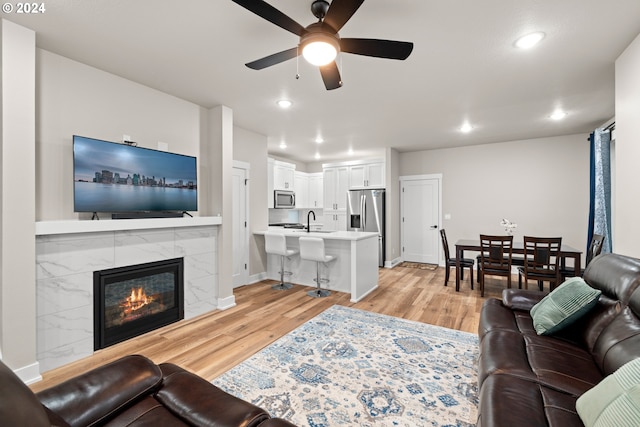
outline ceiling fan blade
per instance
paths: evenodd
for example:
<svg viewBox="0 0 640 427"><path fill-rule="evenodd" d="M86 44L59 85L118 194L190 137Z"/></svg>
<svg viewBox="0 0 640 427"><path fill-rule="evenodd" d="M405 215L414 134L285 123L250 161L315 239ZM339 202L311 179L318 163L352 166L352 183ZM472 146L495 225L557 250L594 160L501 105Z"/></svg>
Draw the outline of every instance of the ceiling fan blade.
<svg viewBox="0 0 640 427"><path fill-rule="evenodd" d="M232 1L268 21L290 32L299 36L302 36L306 31L304 27L271 5L261 0L232 0Z"/></svg>
<svg viewBox="0 0 640 427"><path fill-rule="evenodd" d="M410 55L413 49L413 43L409 42L373 39L351 38L344 38L340 40L340 48L342 52L382 58L404 60Z"/></svg>
<svg viewBox="0 0 640 427"><path fill-rule="evenodd" d="M340 74L335 60L329 64L319 67L321 75L327 90L331 90L339 88L342 86L342 82Z"/></svg>
<svg viewBox="0 0 640 427"><path fill-rule="evenodd" d="M332 27L337 33L353 15L365 0L333 0L323 20L324 23Z"/></svg>
<svg viewBox="0 0 640 427"><path fill-rule="evenodd" d="M244 65L250 68L256 70L260 70L294 58L298 55L298 46L290 49L276 53L260 59L251 62Z"/></svg>

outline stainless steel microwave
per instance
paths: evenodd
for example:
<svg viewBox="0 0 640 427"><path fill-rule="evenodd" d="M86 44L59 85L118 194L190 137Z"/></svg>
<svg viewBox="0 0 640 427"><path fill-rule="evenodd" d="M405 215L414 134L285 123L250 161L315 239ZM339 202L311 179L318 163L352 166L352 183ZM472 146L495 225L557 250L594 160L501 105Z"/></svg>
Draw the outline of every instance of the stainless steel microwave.
<svg viewBox="0 0 640 427"><path fill-rule="evenodd" d="M274 190L274 208L283 209L290 209L295 208L295 193L292 191Z"/></svg>

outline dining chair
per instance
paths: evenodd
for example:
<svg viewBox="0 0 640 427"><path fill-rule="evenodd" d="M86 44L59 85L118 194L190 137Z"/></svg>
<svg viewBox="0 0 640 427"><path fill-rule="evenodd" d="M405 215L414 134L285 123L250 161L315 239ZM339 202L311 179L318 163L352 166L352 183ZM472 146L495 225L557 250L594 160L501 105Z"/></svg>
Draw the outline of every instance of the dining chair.
<svg viewBox="0 0 640 427"><path fill-rule="evenodd" d="M594 234L590 242L586 255L585 268L581 268L580 277L582 277L584 273L586 266L588 266L592 259L599 255L603 249L604 235ZM563 282L566 278L575 276L575 268L571 267L561 267L560 272Z"/></svg>
<svg viewBox="0 0 640 427"><path fill-rule="evenodd" d="M541 292L545 281L550 282L550 290L552 290L561 283L561 278L559 266L560 257L559 254L562 243L562 237L556 237L552 238L540 237L524 236L524 266L518 268L518 284L520 289L522 286L522 279L524 275L525 289L528 289L528 280L537 280Z"/></svg>
<svg viewBox="0 0 640 427"><path fill-rule="evenodd" d="M456 268L456 258L450 256L449 248L447 239L445 229L441 229L440 231L443 248L445 256L445 279L444 286L447 286L450 274L450 267ZM460 260L461 270L461 274L460 278L464 281L464 269L469 268L470 279L471 283L471 288L473 291L474 282L473 275L474 259L463 258Z"/></svg>
<svg viewBox="0 0 640 427"><path fill-rule="evenodd" d="M511 272L512 258L513 236L509 235L494 236L481 234L480 237L481 250L480 255L480 261L478 265L479 281L482 298L484 295L484 285L485 275L489 275L507 277L507 286L511 289Z"/></svg>

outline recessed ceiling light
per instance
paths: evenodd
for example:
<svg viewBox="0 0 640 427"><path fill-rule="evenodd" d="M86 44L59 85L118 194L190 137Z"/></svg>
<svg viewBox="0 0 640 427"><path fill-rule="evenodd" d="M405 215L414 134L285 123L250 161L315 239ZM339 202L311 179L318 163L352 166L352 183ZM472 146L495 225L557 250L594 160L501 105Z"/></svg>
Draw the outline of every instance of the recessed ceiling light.
<svg viewBox="0 0 640 427"><path fill-rule="evenodd" d="M320 159L320 154L317 152L316 151L314 158L316 159Z"/></svg>
<svg viewBox="0 0 640 427"><path fill-rule="evenodd" d="M545 33L541 32L535 32L524 36L520 38L515 42L515 46L522 49L527 49L531 48L541 41L545 37Z"/></svg>
<svg viewBox="0 0 640 427"><path fill-rule="evenodd" d="M353 148L349 148L348 153L348 155L353 155L354 153Z"/></svg>
<svg viewBox="0 0 640 427"><path fill-rule="evenodd" d="M556 120L560 120L566 117L567 115L567 113L561 110L556 110L550 117L551 119Z"/></svg>
<svg viewBox="0 0 640 427"><path fill-rule="evenodd" d="M470 133L473 128L469 123L465 123L460 127L460 131L464 133Z"/></svg>
<svg viewBox="0 0 640 427"><path fill-rule="evenodd" d="M291 107L292 105L292 101L286 99L282 99L277 101L277 105L282 108L285 109L287 109Z"/></svg>
<svg viewBox="0 0 640 427"><path fill-rule="evenodd" d="M316 137L315 142L319 144L324 142L324 140L321 136L317 136L319 137Z"/></svg>
<svg viewBox="0 0 640 427"><path fill-rule="evenodd" d="M287 146L285 142L284 141L280 143L279 147L282 149L288 148L287 147Z"/></svg>

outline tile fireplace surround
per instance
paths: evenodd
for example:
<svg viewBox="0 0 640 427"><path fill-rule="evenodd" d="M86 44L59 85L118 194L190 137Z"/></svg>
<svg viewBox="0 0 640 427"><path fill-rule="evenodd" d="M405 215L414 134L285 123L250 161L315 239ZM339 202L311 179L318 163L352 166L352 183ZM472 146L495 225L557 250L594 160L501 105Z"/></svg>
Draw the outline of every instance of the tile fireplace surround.
<svg viewBox="0 0 640 427"><path fill-rule="evenodd" d="M40 364L40 371L44 372L93 354L93 272L100 270L180 257L184 257L184 290L185 320L218 308L218 280L217 247L218 226L221 222L219 217L200 218L189 219L160 219L97 221L66 221L39 223L36 228L37 359Z"/></svg>

